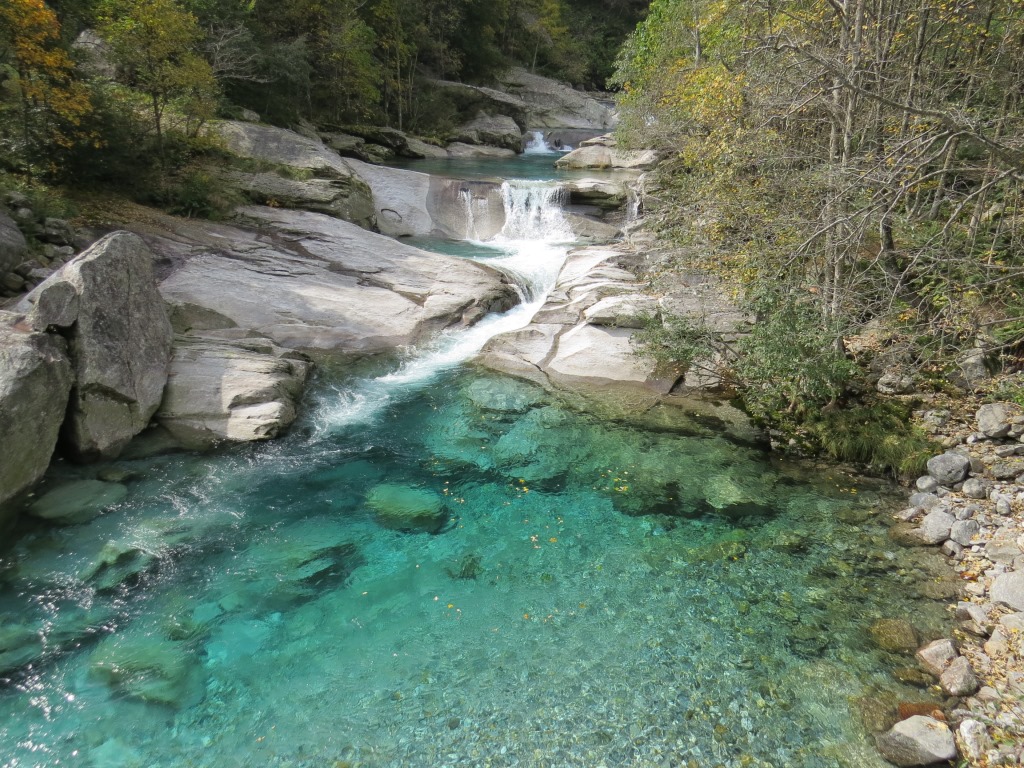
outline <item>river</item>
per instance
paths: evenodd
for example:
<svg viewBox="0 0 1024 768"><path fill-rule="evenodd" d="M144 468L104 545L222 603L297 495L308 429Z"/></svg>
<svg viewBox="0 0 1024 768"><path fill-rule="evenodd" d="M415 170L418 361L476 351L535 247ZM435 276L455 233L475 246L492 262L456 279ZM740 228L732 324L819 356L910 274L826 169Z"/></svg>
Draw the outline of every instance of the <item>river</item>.
<svg viewBox="0 0 1024 768"><path fill-rule="evenodd" d="M0 658L31 636L45 648L27 665L0 671L0 765L127 767L228 766L600 766L882 767L860 718L874 701L919 700L924 693L897 682L892 671L910 660L875 649L867 629L877 618L911 616L925 632L943 629L943 605L917 594L935 563L932 554L897 548L886 537L888 486L779 462L759 448L665 422L602 419L529 385L466 364L490 336L525 325L552 286L571 243L554 182L540 182L553 157L521 159L524 178L505 185L506 229L489 243L420 241L419 245L484 261L515 275L524 303L396 358L345 371L320 370L298 425L282 440L210 453L140 456L98 466L53 465L42 491L101 476L128 489L114 509L80 526L30 528L0 553ZM389 528L381 500L390 494L420 499L437 514L429 532ZM516 176L515 163L479 171L481 175Z"/></svg>

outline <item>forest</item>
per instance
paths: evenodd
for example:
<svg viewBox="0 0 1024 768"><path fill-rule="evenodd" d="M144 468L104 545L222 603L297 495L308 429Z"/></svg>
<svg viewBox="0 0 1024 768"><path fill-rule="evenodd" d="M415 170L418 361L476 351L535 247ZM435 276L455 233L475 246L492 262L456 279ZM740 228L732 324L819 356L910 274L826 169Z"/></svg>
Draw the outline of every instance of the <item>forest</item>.
<svg viewBox="0 0 1024 768"><path fill-rule="evenodd" d="M706 267L724 279L756 320L750 337L725 344L690 319L677 318L647 330L648 352L664 360L725 359L751 413L772 422L789 417L810 426L810 437L844 458L881 458L882 464L907 460L907 440L891 438L907 415L849 406L838 415L828 415L888 374L878 389L898 393L914 375L938 393L970 390L980 367L1015 366L1024 337L1024 217L1020 208L1024 150L1021 100L1024 83L1024 4L1018 0L780 0L654 0L648 16L623 48L612 83L622 89L623 135L637 145L663 148L669 154L648 197L648 211L663 238L679 249L665 276Z"/></svg>
<svg viewBox="0 0 1024 768"><path fill-rule="evenodd" d="M40 0L1 0L0 5L0 170L61 183L123 185L125 179L143 179L141 197L158 193L165 186L149 178L183 166L202 146L198 129L209 119L254 110L267 122L288 126L304 120L319 126L361 123L392 126L426 136L442 134L456 111L430 83L436 79L486 83L499 71L516 64L588 88L604 88L621 42L643 15L646 0L286 0L72 0L47 4ZM102 57L90 56L90 44L102 40Z"/></svg>

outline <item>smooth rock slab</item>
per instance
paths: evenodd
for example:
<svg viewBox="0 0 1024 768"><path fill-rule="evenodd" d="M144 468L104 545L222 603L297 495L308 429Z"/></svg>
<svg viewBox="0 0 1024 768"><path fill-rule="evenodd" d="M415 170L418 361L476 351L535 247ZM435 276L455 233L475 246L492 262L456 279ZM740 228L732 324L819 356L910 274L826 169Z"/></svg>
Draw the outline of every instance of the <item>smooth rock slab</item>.
<svg viewBox="0 0 1024 768"><path fill-rule="evenodd" d="M72 525L86 522L96 517L122 500L127 494L127 487L119 483L106 482L98 480L83 480L64 485L45 494L31 505L28 511L33 516L62 525Z"/></svg>
<svg viewBox="0 0 1024 768"><path fill-rule="evenodd" d="M950 452L928 459L927 466L929 474L936 479L940 485L949 486L962 481L966 478L971 468L970 459L964 454Z"/></svg>
<svg viewBox="0 0 1024 768"><path fill-rule="evenodd" d="M886 733L876 737L877 748L884 758L895 765L907 767L918 766L927 766L951 760L958 756L954 736L946 724L925 716L917 715L898 723Z"/></svg>
<svg viewBox="0 0 1024 768"><path fill-rule="evenodd" d="M1024 572L1003 573L994 580L990 592L990 597L993 602L1004 604L1017 611L1024 611Z"/></svg>

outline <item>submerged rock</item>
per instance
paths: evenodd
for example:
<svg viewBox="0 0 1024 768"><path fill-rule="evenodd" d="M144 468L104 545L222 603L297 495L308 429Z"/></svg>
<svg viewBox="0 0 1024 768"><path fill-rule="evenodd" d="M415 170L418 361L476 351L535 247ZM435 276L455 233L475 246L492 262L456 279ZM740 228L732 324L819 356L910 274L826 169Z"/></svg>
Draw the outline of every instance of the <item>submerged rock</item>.
<svg viewBox="0 0 1024 768"><path fill-rule="evenodd" d="M19 323L19 316L0 311L0 443L4 457L0 464L0 505L31 486L43 476L57 443L60 426L64 418L73 377L71 364L66 354L66 345L63 339L53 335L33 331ZM0 511L0 523L4 516Z"/></svg>
<svg viewBox="0 0 1024 768"><path fill-rule="evenodd" d="M202 700L201 667L194 653L184 644L140 632L130 632L106 637L91 655L89 670L91 675L117 692L148 702L176 707L192 706Z"/></svg>
<svg viewBox="0 0 1024 768"><path fill-rule="evenodd" d="M476 378L466 389L466 394L472 403L482 409L502 412L521 413L540 402L544 396L543 391L528 383L505 377Z"/></svg>
<svg viewBox="0 0 1024 768"><path fill-rule="evenodd" d="M122 500L127 494L127 486L118 483L95 480L82 480L67 484L45 494L31 505L28 510L29 514L48 521L63 525L71 525L86 522L96 517Z"/></svg>
<svg viewBox="0 0 1024 768"><path fill-rule="evenodd" d="M377 520L382 526L400 531L438 533L448 520L440 496L432 491L415 487L390 484L382 484L373 488L367 496L367 504L374 512Z"/></svg>
<svg viewBox="0 0 1024 768"><path fill-rule="evenodd" d="M911 623L905 620L892 618L876 620L869 628L869 632L875 645L882 650L894 653L913 653L918 647L920 642L918 633Z"/></svg>

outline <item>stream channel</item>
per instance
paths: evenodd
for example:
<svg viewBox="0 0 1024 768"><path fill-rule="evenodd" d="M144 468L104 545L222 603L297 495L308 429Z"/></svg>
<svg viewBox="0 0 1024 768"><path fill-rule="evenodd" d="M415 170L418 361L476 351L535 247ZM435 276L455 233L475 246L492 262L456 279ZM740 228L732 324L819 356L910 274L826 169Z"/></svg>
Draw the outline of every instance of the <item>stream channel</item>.
<svg viewBox="0 0 1024 768"><path fill-rule="evenodd" d="M517 276L525 300L519 307L439 338L433 347L340 373L321 368L299 422L283 440L204 454L145 455L87 468L56 462L39 493L100 476L119 479L127 491L111 511L71 527L29 526L0 552L0 657L17 655L18 637L43 644L29 664L0 670L0 765L114 768L198 766L511 766L884 767L861 720L874 701L921 700L926 692L897 683L892 671L913 661L875 649L867 629L879 617L911 617L926 636L943 632L943 603L921 597L919 588L943 567L931 553L896 548L885 535L892 487L780 461L755 447L657 413L611 418L577 410L539 389L465 364L493 334L524 326L552 286L572 239L559 208L551 156L529 155L478 172L531 178L506 185L507 229L490 242L416 244L494 264ZM367 500L383 487L436 493L446 516L439 532L405 532L382 526Z"/></svg>

